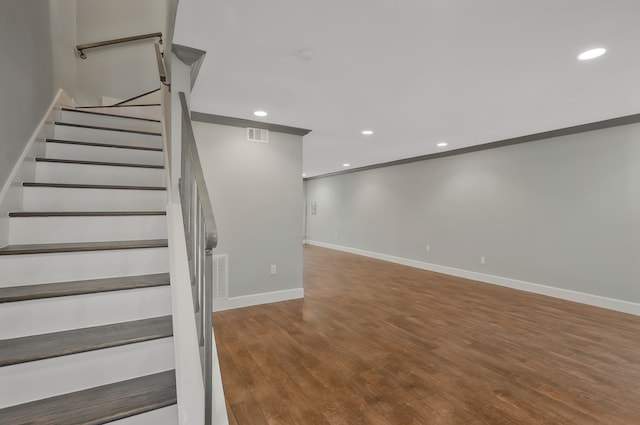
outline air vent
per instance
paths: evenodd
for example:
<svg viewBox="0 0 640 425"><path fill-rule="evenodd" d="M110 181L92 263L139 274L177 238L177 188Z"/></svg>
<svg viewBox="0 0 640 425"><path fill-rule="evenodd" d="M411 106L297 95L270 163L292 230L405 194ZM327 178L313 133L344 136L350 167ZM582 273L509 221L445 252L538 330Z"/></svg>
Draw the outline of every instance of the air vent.
<svg viewBox="0 0 640 425"><path fill-rule="evenodd" d="M264 129L251 128L247 128L247 137L248 141L262 143L269 143L268 137L269 135L269 131Z"/></svg>
<svg viewBox="0 0 640 425"><path fill-rule="evenodd" d="M213 299L228 299L228 254L222 254L220 255L213 255L212 261L213 263Z"/></svg>

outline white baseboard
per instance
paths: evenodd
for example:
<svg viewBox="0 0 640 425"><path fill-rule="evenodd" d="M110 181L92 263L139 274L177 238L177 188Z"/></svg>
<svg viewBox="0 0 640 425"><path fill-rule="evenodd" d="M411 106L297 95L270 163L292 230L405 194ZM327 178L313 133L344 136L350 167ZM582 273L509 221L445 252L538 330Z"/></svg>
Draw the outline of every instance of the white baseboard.
<svg viewBox="0 0 640 425"><path fill-rule="evenodd" d="M322 242L307 240L307 244L341 251L373 258L422 269L506 287L580 303L617 311L640 316L640 304L611 298L529 282L498 276L433 264L369 251Z"/></svg>
<svg viewBox="0 0 640 425"><path fill-rule="evenodd" d="M242 296L224 299L214 300L213 307L214 312L232 309L252 306L296 299L304 298L304 288L295 288L295 289L275 291L271 292Z"/></svg>
<svg viewBox="0 0 640 425"><path fill-rule="evenodd" d="M53 137L53 122L59 120L60 112L60 107L73 104L73 99L72 101L63 89L59 89L41 120L31 135L6 181L0 190L0 247L8 244L9 240L9 226L8 217L6 213L12 210L22 210L21 186L22 182L28 180L34 180L35 176L35 162L34 157L44 153L44 141L46 138ZM36 144L37 140L41 143Z"/></svg>

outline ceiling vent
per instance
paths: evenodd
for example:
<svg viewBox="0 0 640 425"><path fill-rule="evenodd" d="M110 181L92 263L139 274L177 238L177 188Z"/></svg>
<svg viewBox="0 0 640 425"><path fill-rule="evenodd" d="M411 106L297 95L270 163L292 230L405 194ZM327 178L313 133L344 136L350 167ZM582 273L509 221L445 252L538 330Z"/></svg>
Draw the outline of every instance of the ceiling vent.
<svg viewBox="0 0 640 425"><path fill-rule="evenodd" d="M264 129L251 128L247 128L247 140L252 142L265 143L269 143L269 131Z"/></svg>

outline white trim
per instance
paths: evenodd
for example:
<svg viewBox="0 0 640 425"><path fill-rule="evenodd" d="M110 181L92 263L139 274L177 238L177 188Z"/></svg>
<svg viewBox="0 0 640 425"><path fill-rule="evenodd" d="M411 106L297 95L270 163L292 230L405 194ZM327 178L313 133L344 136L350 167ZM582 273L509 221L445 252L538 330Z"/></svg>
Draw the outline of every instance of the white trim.
<svg viewBox="0 0 640 425"><path fill-rule="evenodd" d="M55 107L62 103L61 102L63 94L66 98L66 94L63 89L59 89L57 93L49 107L28 141L22 153L18 159L12 171L0 192L0 205L4 202L7 193L14 182L26 157L45 125L49 119L51 114Z"/></svg>
<svg viewBox="0 0 640 425"><path fill-rule="evenodd" d="M307 244L374 258L399 264L431 271L502 286L524 291L580 303L617 311L640 316L640 303L637 303L616 299L570 290L534 283L498 276L428 263L374 252L317 241L307 240Z"/></svg>
<svg viewBox="0 0 640 425"><path fill-rule="evenodd" d="M22 181L31 180L35 178L35 162L34 157L40 155L44 150L44 140L49 137L53 137L53 122L59 118L61 106L74 103L62 89L59 89L41 120L30 137L7 179L4 183L0 191L0 247L4 246L9 243L9 221L7 213L12 210L21 210L23 201L22 198ZM35 141L43 142L36 145Z"/></svg>
<svg viewBox="0 0 640 425"><path fill-rule="evenodd" d="M214 312L232 309L252 306L296 299L304 298L304 288L296 288L294 289L284 290L234 297L226 299L220 299L214 300Z"/></svg>

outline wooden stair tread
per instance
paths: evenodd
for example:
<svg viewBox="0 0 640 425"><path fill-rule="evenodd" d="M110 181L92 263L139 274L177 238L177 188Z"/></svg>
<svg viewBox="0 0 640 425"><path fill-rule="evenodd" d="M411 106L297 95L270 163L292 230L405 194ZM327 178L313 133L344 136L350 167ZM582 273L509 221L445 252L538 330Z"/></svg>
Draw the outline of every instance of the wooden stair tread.
<svg viewBox="0 0 640 425"><path fill-rule="evenodd" d="M167 189L162 186L151 186L129 185L113 185L91 184L57 183L29 182L24 182L23 187L43 187L60 188L83 189L109 189L132 190L155 190L162 191Z"/></svg>
<svg viewBox="0 0 640 425"><path fill-rule="evenodd" d="M91 111L79 109L69 108L61 108L63 111L81 113L95 115L105 116L118 118L133 119L143 121L155 122L159 123L162 121L155 119L147 118L122 115Z"/></svg>
<svg viewBox="0 0 640 425"><path fill-rule="evenodd" d="M147 151L162 152L162 148L147 147L141 146L136 146L115 144L92 142L78 141L59 139L46 139L46 142L51 143L66 144L86 146L111 148L122 149L145 150Z"/></svg>
<svg viewBox="0 0 640 425"><path fill-rule="evenodd" d="M147 131L126 129L100 126L81 124L70 123L60 122L53 123L58 126L66 126L71 127L92 129L101 130L120 132L139 134L155 136L161 136L161 132L153 132Z"/></svg>
<svg viewBox="0 0 640 425"><path fill-rule="evenodd" d="M16 425L98 425L172 405L177 403L175 376L175 370L163 372L71 393L6 408L0 410L0 423Z"/></svg>
<svg viewBox="0 0 640 425"><path fill-rule="evenodd" d="M166 211L27 211L21 212L10 212L8 217L25 217L23 218L32 217L87 217L110 216L145 216L166 215Z"/></svg>
<svg viewBox="0 0 640 425"><path fill-rule="evenodd" d="M91 108L110 108L131 107L142 107L157 106L161 106L161 104L159 103L152 103L148 104L135 104L131 105L127 104L105 105L99 106L101 105L91 106L79 106L75 108L78 108L88 109Z"/></svg>
<svg viewBox="0 0 640 425"><path fill-rule="evenodd" d="M134 163L106 162L102 161L79 160L71 159L47 158L37 157L35 158L36 162L46 162L53 163L74 164L86 165L107 166L126 167L145 168L160 169L164 169L163 165L140 164Z"/></svg>
<svg viewBox="0 0 640 425"><path fill-rule="evenodd" d="M167 247L168 243L167 239L152 239L150 240L116 241L94 242L55 243L51 244L10 245L0 249L0 255L40 254L47 253L79 252L92 251L129 249L154 248Z"/></svg>
<svg viewBox="0 0 640 425"><path fill-rule="evenodd" d="M119 346L173 336L171 316L159 317L92 327L10 339L0 341L0 367L50 358Z"/></svg>
<svg viewBox="0 0 640 425"><path fill-rule="evenodd" d="M108 278L75 281L28 285L0 288L0 303L13 302L69 296L142 288L150 287L165 286L170 284L170 277L168 273Z"/></svg>

